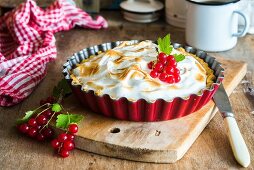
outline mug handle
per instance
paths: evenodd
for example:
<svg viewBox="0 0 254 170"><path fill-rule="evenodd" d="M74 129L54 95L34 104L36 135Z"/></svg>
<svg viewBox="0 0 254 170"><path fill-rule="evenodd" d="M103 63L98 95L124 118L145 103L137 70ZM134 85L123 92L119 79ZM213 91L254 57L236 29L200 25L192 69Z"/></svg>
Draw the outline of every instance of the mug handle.
<svg viewBox="0 0 254 170"><path fill-rule="evenodd" d="M245 36L248 30L249 26L249 18L243 13L239 11L233 11L233 13L239 14L242 18L243 16L244 22L244 27L242 31L237 33L234 33L233 36L237 37L241 37Z"/></svg>

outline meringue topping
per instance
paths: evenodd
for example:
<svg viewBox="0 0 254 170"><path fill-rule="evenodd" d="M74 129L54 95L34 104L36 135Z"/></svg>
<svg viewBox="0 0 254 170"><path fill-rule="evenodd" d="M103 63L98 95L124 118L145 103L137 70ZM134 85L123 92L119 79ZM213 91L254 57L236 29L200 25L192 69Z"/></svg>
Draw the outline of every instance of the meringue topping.
<svg viewBox="0 0 254 170"><path fill-rule="evenodd" d="M140 99L144 99L149 102L153 102L158 99L163 99L167 101L170 101L176 97L187 98L192 94L197 94L202 90L206 88L206 79L207 81L206 69L192 56L185 52L184 55L186 56L184 60L178 62L177 66L180 71L181 81L175 84L169 84L161 81L157 78L152 78L149 74L151 70L146 65L151 61L157 60L157 45L150 41L146 40L139 43L134 44L129 41L125 41L118 46L112 49L86 59L79 64L72 71L72 84L78 84L82 86L82 90L86 91L93 90L95 94L100 96L106 94L107 94L113 99L124 97L131 101L136 101ZM172 54L178 54L183 53L179 50L173 49Z"/></svg>

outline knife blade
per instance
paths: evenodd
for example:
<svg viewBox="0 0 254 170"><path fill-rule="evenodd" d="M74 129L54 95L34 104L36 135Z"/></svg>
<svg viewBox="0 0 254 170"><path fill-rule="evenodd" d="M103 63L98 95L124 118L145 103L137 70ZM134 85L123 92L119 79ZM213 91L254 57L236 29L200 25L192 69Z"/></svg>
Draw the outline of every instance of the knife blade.
<svg viewBox="0 0 254 170"><path fill-rule="evenodd" d="M213 99L221 114L224 120L224 124L226 128L227 134L234 156L238 163L244 167L247 167L250 163L250 157L248 149L244 140L242 136L236 121L234 117L234 114L227 94L224 88L223 84L221 84L216 92L213 97Z"/></svg>
<svg viewBox="0 0 254 170"><path fill-rule="evenodd" d="M215 101L216 105L221 113L223 117L225 117L230 116L226 114L232 113L233 114L232 108L227 94L224 88L223 84L221 84L216 92L213 97L214 101ZM229 115L233 117L235 116L233 115Z"/></svg>

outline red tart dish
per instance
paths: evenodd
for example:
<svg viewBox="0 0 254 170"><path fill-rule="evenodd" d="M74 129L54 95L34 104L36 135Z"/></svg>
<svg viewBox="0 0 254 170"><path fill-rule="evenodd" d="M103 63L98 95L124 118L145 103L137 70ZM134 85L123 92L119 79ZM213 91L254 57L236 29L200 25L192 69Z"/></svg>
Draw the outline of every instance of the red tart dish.
<svg viewBox="0 0 254 170"><path fill-rule="evenodd" d="M133 41L120 41L102 44L86 48L74 54L64 65L63 73L77 98L84 106L99 114L110 117L122 120L137 121L149 121L147 122L169 120L179 118L190 114L202 108L213 96L224 77L223 74L224 71L220 63L203 51L199 51L194 48L176 43L172 44L173 49L170 55L157 58L159 54L156 43L148 40L144 41L131 40ZM185 57L176 63L170 61L170 56L178 56L180 55ZM165 59L164 66L158 63ZM157 73L153 73L154 69Z"/></svg>

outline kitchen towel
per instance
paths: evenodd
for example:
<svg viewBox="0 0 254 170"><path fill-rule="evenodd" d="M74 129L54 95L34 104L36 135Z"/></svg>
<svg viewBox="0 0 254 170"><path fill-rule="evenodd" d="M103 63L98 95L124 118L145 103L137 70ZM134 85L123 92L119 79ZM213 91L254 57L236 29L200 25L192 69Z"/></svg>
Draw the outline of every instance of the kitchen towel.
<svg viewBox="0 0 254 170"><path fill-rule="evenodd" d="M103 17L99 16L94 20L87 13L71 4L66 0L58 0L45 9L41 9L33 0L28 0L24 3L23 3L13 10L7 13L0 18L0 106L12 106L22 101L29 96L38 83L46 76L46 64L51 61L56 59L57 54L54 33L65 30L69 30L75 26L94 29L106 28L108 25L106 21Z"/></svg>

